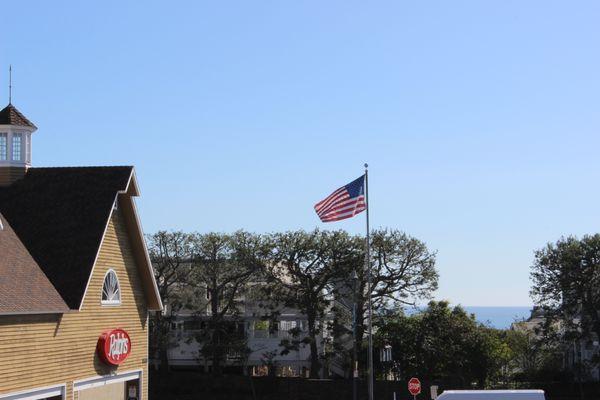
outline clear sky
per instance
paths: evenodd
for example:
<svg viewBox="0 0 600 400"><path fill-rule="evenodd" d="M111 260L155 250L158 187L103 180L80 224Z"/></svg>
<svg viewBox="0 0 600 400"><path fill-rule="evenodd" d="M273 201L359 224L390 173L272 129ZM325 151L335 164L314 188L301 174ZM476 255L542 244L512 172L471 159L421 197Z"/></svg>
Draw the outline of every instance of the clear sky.
<svg viewBox="0 0 600 400"><path fill-rule="evenodd" d="M322 227L364 232L364 217L329 225L320 224L312 209L314 203L361 174L364 161L370 162L372 226L397 228L412 234L437 251L441 281L436 297L467 305L529 305L529 270L534 250L563 235L593 233L600 230L600 1L390 1L347 1L111 2L13 1L2 4L2 34L0 40L0 83L6 88L8 64L13 63L13 103L40 128L34 137L33 160L35 166L134 164L143 193L138 202L145 231L180 229L188 231L232 231L240 228L260 232Z"/></svg>

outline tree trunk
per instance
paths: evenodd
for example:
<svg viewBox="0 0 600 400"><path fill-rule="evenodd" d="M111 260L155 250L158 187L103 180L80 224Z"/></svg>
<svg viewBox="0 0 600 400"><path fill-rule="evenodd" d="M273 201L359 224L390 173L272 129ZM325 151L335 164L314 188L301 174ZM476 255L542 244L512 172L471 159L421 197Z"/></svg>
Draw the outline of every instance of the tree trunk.
<svg viewBox="0 0 600 400"><path fill-rule="evenodd" d="M169 330L167 325L165 328L165 323L164 318L160 312L155 312L155 322L154 343L159 354L159 358L160 364L159 369L161 374L165 374L169 371L168 348L168 338Z"/></svg>
<svg viewBox="0 0 600 400"><path fill-rule="evenodd" d="M220 335L218 330L214 330L212 336L212 375L215 377L220 377L222 374L222 352L220 340Z"/></svg>
<svg viewBox="0 0 600 400"><path fill-rule="evenodd" d="M218 304L219 299L215 290L213 290L211 300L211 326L212 330L211 335L212 371L212 375L219 378L222 374L222 370L221 366L222 362L221 333L221 326L220 326Z"/></svg>
<svg viewBox="0 0 600 400"><path fill-rule="evenodd" d="M318 350L317 343L317 333L315 317L311 314L307 315L309 332L310 342L310 358L311 364L309 377L312 379L316 379L319 378L320 367Z"/></svg>

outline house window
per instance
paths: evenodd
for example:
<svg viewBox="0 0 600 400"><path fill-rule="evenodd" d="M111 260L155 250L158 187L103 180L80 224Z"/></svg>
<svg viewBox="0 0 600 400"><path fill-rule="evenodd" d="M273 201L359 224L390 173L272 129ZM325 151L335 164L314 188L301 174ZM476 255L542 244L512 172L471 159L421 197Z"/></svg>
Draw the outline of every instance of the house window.
<svg viewBox="0 0 600 400"><path fill-rule="evenodd" d="M102 291L102 299L101 303L104 305L118 305L121 303L120 288L119 282L116 274L114 270L110 269L105 276Z"/></svg>
<svg viewBox="0 0 600 400"><path fill-rule="evenodd" d="M279 326L279 330L282 331L288 331L292 329L295 329L297 324L296 321L287 321L283 320L285 321L280 321Z"/></svg>
<svg viewBox="0 0 600 400"><path fill-rule="evenodd" d="M383 362L391 362L392 360L392 347L389 345L385 345L384 347L380 349L380 361Z"/></svg>
<svg viewBox="0 0 600 400"><path fill-rule="evenodd" d="M0 133L0 161L6 161L7 159L8 154L7 141L7 133Z"/></svg>
<svg viewBox="0 0 600 400"><path fill-rule="evenodd" d="M268 338L269 334L269 330L270 326L269 321L263 320L256 320L258 321L254 321L254 338Z"/></svg>
<svg viewBox="0 0 600 400"><path fill-rule="evenodd" d="M192 320L187 320L183 322L183 330L188 331L200 331L206 328L206 324L205 321L197 320L198 319L194 319Z"/></svg>
<svg viewBox="0 0 600 400"><path fill-rule="evenodd" d="M21 133L13 133L12 142L12 160L15 161L20 161L21 159L22 136Z"/></svg>

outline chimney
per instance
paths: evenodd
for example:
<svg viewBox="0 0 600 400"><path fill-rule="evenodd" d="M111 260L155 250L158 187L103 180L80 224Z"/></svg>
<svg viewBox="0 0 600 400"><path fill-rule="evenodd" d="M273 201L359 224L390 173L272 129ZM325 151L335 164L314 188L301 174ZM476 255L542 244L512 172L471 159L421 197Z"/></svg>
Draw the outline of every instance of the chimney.
<svg viewBox="0 0 600 400"><path fill-rule="evenodd" d="M7 186L24 177L27 170L31 165L31 136L38 128L32 123L10 103L4 109L0 110L0 187Z"/></svg>

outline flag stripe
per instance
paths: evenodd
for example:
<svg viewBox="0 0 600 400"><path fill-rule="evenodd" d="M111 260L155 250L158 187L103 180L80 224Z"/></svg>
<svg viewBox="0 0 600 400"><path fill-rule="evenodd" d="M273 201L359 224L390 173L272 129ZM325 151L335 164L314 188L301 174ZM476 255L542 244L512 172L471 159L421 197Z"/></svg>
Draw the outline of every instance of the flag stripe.
<svg viewBox="0 0 600 400"><path fill-rule="evenodd" d="M319 207L316 209L319 211L325 210L330 207L338 201L343 200L341 199L346 199L349 197L348 192L344 190L342 193L338 193L329 197L328 200Z"/></svg>
<svg viewBox="0 0 600 400"><path fill-rule="evenodd" d="M351 212L349 213L348 213L337 215L330 217L326 217L321 220L324 222L331 222L352 217L358 214L359 213ZM363 211L365 210L360 210Z"/></svg>
<svg viewBox="0 0 600 400"><path fill-rule="evenodd" d="M315 205L315 208L318 208L323 206L325 202L330 202L332 198L341 193L346 193L345 187L341 187L335 191L329 196L323 200L319 202Z"/></svg>
<svg viewBox="0 0 600 400"><path fill-rule="evenodd" d="M363 207L358 209L353 212L350 212L342 214L325 217L321 221L326 222L336 221L352 217L366 209L366 207Z"/></svg>
<svg viewBox="0 0 600 400"><path fill-rule="evenodd" d="M345 197L349 197L349 195L345 189L346 188L342 188L341 191L339 190L335 192L322 202L321 203L323 204L318 204L314 207L319 211L327 207L340 199Z"/></svg>
<svg viewBox="0 0 600 400"><path fill-rule="evenodd" d="M320 215L320 217L324 218L329 217L333 215L337 215L345 213L354 211L361 207L366 207L364 203L365 202L359 202L354 204L353 204L340 209L334 210L325 214Z"/></svg>
<svg viewBox="0 0 600 400"><path fill-rule="evenodd" d="M360 199L356 200L350 200L344 203L337 205L326 210L323 210L325 211L317 214L320 216L324 216L337 212L342 212L347 210L356 208L359 204L365 205L364 200L365 199Z"/></svg>

